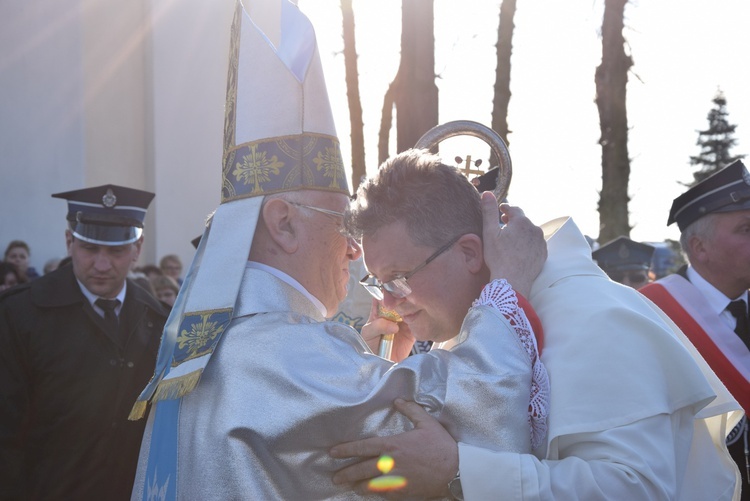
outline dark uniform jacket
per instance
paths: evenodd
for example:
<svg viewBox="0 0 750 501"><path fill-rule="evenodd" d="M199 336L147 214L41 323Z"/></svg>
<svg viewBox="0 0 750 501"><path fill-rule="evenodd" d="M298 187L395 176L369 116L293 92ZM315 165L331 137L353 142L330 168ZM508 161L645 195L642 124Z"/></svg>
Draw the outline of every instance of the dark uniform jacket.
<svg viewBox="0 0 750 501"><path fill-rule="evenodd" d="M166 313L158 301L132 281L128 281L126 297L120 315L121 336L108 331L102 317L96 313L81 292L70 265L31 282L6 291L0 299L0 499L43 499L100 500L129 499L145 421L127 421L131 406L152 375Z"/></svg>

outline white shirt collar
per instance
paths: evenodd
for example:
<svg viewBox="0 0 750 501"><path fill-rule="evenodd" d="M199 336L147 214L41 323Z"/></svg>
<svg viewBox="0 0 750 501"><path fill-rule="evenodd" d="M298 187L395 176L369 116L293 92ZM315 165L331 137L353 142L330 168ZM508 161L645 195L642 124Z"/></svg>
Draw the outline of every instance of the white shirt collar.
<svg viewBox="0 0 750 501"><path fill-rule="evenodd" d="M289 275L282 271L262 263L252 261L248 261L247 267L265 271L283 281L297 290L310 300L321 313L324 318L328 318L327 308L323 304L322 302L315 297L308 291L296 280Z"/></svg>
<svg viewBox="0 0 750 501"><path fill-rule="evenodd" d="M743 299L747 305L748 297L748 292L746 291L737 298L729 298L720 291L701 276L692 266L688 266L686 274L691 284L697 288L702 294L710 311L714 313L721 318L733 330L737 319L726 309L730 302L737 299Z"/></svg>
<svg viewBox="0 0 750 501"><path fill-rule="evenodd" d="M96 295L87 289L81 281L76 278L81 291L93 308L99 315L104 316L104 311L95 304L95 301L101 297ZM122 289L114 299L118 299L120 302L116 309L115 308L115 313L119 316L125 298L127 286L127 281L125 281Z"/></svg>
<svg viewBox="0 0 750 501"><path fill-rule="evenodd" d="M724 310L730 302L739 299L747 300L748 292L746 291L736 298L729 298L721 292L700 275L692 266L688 266L687 271L687 276L691 283L702 292L707 299L710 305L718 312Z"/></svg>

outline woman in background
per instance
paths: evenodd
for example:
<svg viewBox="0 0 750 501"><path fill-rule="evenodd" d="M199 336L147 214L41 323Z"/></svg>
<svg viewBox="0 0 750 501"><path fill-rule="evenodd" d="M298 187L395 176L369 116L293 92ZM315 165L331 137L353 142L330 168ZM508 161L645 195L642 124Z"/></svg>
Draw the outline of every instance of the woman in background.
<svg viewBox="0 0 750 501"><path fill-rule="evenodd" d="M0 291L3 291L17 284L21 283L19 274L17 268L13 263L7 262L0 262Z"/></svg>
<svg viewBox="0 0 750 501"><path fill-rule="evenodd" d="M158 300L169 305L170 307L173 306L179 291L179 285L174 278L164 275L159 276L154 276L150 278L151 285Z"/></svg>
<svg viewBox="0 0 750 501"><path fill-rule="evenodd" d="M29 266L30 249L27 243L21 240L13 240L8 245L5 251L4 257L4 261L12 263L16 266L20 278L21 284L39 277L38 273L34 268Z"/></svg>

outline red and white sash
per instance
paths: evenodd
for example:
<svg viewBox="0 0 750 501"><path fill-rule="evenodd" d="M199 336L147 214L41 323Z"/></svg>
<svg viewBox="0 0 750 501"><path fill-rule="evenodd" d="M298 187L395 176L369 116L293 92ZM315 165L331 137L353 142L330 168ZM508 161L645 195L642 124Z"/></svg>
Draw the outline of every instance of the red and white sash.
<svg viewBox="0 0 750 501"><path fill-rule="evenodd" d="M740 338L727 326L715 312L711 312L702 293L683 277L675 273L638 290L660 307L678 326L690 340L726 387L746 412L750 414L750 351Z"/></svg>

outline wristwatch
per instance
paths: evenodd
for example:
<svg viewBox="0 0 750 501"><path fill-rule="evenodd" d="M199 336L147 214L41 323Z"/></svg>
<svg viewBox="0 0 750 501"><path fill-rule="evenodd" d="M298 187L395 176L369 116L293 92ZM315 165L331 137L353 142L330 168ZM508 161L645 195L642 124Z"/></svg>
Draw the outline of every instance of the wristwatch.
<svg viewBox="0 0 750 501"><path fill-rule="evenodd" d="M460 476L460 471L458 471L455 476L448 484L448 488L451 495L453 499L457 500L462 501L464 500L463 493Z"/></svg>

